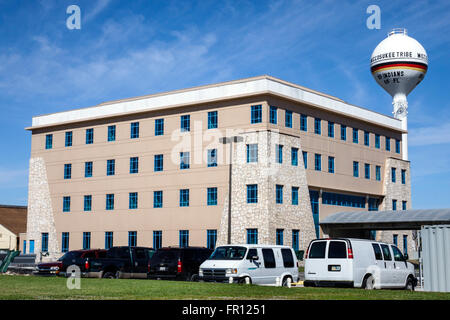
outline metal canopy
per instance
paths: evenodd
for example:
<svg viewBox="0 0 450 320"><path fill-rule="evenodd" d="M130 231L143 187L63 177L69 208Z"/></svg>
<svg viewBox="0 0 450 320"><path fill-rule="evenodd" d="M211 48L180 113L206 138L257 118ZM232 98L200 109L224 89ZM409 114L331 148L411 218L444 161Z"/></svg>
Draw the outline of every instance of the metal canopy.
<svg viewBox="0 0 450 320"><path fill-rule="evenodd" d="M450 224L450 208L446 209L424 209L416 210L384 211L368 211L346 212L340 212L332 214L321 221L320 225L325 232L330 229L355 229L378 230L411 230L415 229L419 230L424 225Z"/></svg>

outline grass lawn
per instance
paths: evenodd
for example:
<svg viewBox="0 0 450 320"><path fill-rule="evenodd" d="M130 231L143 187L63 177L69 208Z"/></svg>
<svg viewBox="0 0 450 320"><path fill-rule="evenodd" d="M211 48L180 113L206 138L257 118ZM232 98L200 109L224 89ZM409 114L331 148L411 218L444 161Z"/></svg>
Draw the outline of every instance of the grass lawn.
<svg viewBox="0 0 450 320"><path fill-rule="evenodd" d="M291 288L230 284L147 280L97 279L81 279L80 289L69 290L66 285L67 279L56 277L20 276L0 275L0 299L25 299L29 300L42 299L115 299L128 300L151 299L212 299L219 300L272 299L327 300L344 299L369 300L399 299L403 300L418 299L441 299L450 300L450 293L410 292L399 290L376 290L370 291L359 289L321 288Z"/></svg>

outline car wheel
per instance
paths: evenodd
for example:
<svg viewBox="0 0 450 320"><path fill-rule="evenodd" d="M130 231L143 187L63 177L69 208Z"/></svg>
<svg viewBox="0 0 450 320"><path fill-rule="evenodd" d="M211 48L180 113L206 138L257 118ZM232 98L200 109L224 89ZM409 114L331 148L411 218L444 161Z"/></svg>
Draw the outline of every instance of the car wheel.
<svg viewBox="0 0 450 320"><path fill-rule="evenodd" d="M198 282L199 279L198 274L193 274L192 276L191 274L190 281L193 282Z"/></svg>
<svg viewBox="0 0 450 320"><path fill-rule="evenodd" d="M373 275L370 275L366 277L363 282L363 286L362 287L367 290L373 290L375 286L375 277L374 279Z"/></svg>
<svg viewBox="0 0 450 320"><path fill-rule="evenodd" d="M252 284L252 281L250 277L248 276L246 276L242 278L239 281L239 283L244 284Z"/></svg>
<svg viewBox="0 0 450 320"><path fill-rule="evenodd" d="M116 273L112 272L106 272L103 276L103 278L111 279L115 279L117 278Z"/></svg>
<svg viewBox="0 0 450 320"><path fill-rule="evenodd" d="M405 290L412 291L414 291L415 287L414 289L414 282L412 278L410 277L408 277L405 287Z"/></svg>
<svg viewBox="0 0 450 320"><path fill-rule="evenodd" d="M291 284L292 282L292 278L289 276L285 276L282 281L282 286L284 287L288 287L288 280L290 279Z"/></svg>

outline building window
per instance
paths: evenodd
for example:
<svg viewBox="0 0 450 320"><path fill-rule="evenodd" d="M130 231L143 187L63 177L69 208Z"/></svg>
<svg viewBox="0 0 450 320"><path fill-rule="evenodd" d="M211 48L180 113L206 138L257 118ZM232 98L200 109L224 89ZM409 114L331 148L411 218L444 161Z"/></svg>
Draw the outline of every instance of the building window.
<svg viewBox="0 0 450 320"><path fill-rule="evenodd" d="M111 125L109 126L108 127L108 136L107 140L108 142L115 141L116 139L116 127L115 125Z"/></svg>
<svg viewBox="0 0 450 320"><path fill-rule="evenodd" d="M162 208L163 206L163 191L154 191L153 194L153 208Z"/></svg>
<svg viewBox="0 0 450 320"><path fill-rule="evenodd" d="M395 183L396 181L396 168L391 168L391 179L392 183Z"/></svg>
<svg viewBox="0 0 450 320"><path fill-rule="evenodd" d="M63 212L70 212L71 197L69 196L64 196L63 199Z"/></svg>
<svg viewBox="0 0 450 320"><path fill-rule="evenodd" d="M359 162L355 161L353 161L353 176L355 177L359 177Z"/></svg>
<svg viewBox="0 0 450 320"><path fill-rule="evenodd" d="M71 172L72 164L65 164L64 167L64 179L71 179Z"/></svg>
<svg viewBox="0 0 450 320"><path fill-rule="evenodd" d="M365 208L366 198L361 196L357 196L342 194L326 192L322 192L322 203L326 205L330 205L350 207L359 208Z"/></svg>
<svg viewBox="0 0 450 320"><path fill-rule="evenodd" d="M182 170L191 168L190 167L190 152L180 152L180 169Z"/></svg>
<svg viewBox="0 0 450 320"><path fill-rule="evenodd" d="M207 155L207 167L217 167L217 149L209 149Z"/></svg>
<svg viewBox="0 0 450 320"><path fill-rule="evenodd" d="M299 230L294 230L296 229L292 230L292 248L295 250L293 251L298 251L299 249Z"/></svg>
<svg viewBox="0 0 450 320"><path fill-rule="evenodd" d="M91 247L91 232L83 232L83 250L89 250Z"/></svg>
<svg viewBox="0 0 450 320"><path fill-rule="evenodd" d="M276 162L281 164L283 161L283 145L281 145L277 144L276 147Z"/></svg>
<svg viewBox="0 0 450 320"><path fill-rule="evenodd" d="M346 141L347 133L347 127L346 125L342 125L341 123L341 139L342 141Z"/></svg>
<svg viewBox="0 0 450 320"><path fill-rule="evenodd" d="M136 192L130 192L129 195L129 209L137 209L138 207L138 193Z"/></svg>
<svg viewBox="0 0 450 320"><path fill-rule="evenodd" d="M374 198L369 198L368 201L368 211L378 211L379 201L378 199Z"/></svg>
<svg viewBox="0 0 450 320"><path fill-rule="evenodd" d="M397 234L393 234L393 244L397 246L398 246L398 235Z"/></svg>
<svg viewBox="0 0 450 320"><path fill-rule="evenodd" d="M307 131L307 116L303 114L301 114L300 117L300 130L303 131Z"/></svg>
<svg viewBox="0 0 450 320"><path fill-rule="evenodd" d="M380 166L376 166L376 180L379 181L381 180L381 168Z"/></svg>
<svg viewBox="0 0 450 320"><path fill-rule="evenodd" d="M402 201L402 210L407 210L407 201Z"/></svg>
<svg viewBox="0 0 450 320"><path fill-rule="evenodd" d="M139 162L139 158L137 157L131 157L130 160L130 174L138 173Z"/></svg>
<svg viewBox="0 0 450 320"><path fill-rule="evenodd" d="M62 252L68 252L69 250L69 232L63 232L62 235Z"/></svg>
<svg viewBox="0 0 450 320"><path fill-rule="evenodd" d="M107 176L110 176L115 175L115 160L113 159L109 159L111 160L107 160Z"/></svg>
<svg viewBox="0 0 450 320"><path fill-rule="evenodd" d="M161 154L159 154L154 156L154 172L163 171L163 155Z"/></svg>
<svg viewBox="0 0 450 320"><path fill-rule="evenodd" d="M375 148L379 149L380 147L380 136L379 134L375 134Z"/></svg>
<svg viewBox="0 0 450 320"><path fill-rule="evenodd" d="M189 189L180 189L180 196L179 203L180 207L188 207L189 205Z"/></svg>
<svg viewBox="0 0 450 320"><path fill-rule="evenodd" d="M334 138L335 134L334 133L334 122L328 121L328 137L333 138Z"/></svg>
<svg viewBox="0 0 450 320"><path fill-rule="evenodd" d="M257 203L258 201L258 188L257 184L249 184L251 185L247 185L247 203Z"/></svg>
<svg viewBox="0 0 450 320"><path fill-rule="evenodd" d="M111 249L109 248L113 247L113 232L109 231L105 232L105 249Z"/></svg>
<svg viewBox="0 0 450 320"><path fill-rule="evenodd" d="M184 248L189 246L189 230L180 230L179 233L179 247Z"/></svg>
<svg viewBox="0 0 450 320"><path fill-rule="evenodd" d="M284 243L283 239L284 237L283 238L284 230L282 229L276 229L276 245L283 245Z"/></svg>
<svg viewBox="0 0 450 320"><path fill-rule="evenodd" d="M29 240L29 254L34 254L34 240Z"/></svg>
<svg viewBox="0 0 450 320"><path fill-rule="evenodd" d="M407 235L403 235L403 253L405 256L408 252L408 237Z"/></svg>
<svg viewBox="0 0 450 320"><path fill-rule="evenodd" d="M319 118L315 118L314 126L314 130L315 134L316 134L320 135L321 133L321 119Z"/></svg>
<svg viewBox="0 0 450 320"><path fill-rule="evenodd" d="M190 115L184 115L180 118L181 123L180 124L181 132L189 132L190 130Z"/></svg>
<svg viewBox="0 0 450 320"><path fill-rule="evenodd" d="M366 146L370 146L370 133L368 131L364 131L364 145Z"/></svg>
<svg viewBox="0 0 450 320"><path fill-rule="evenodd" d="M364 167L365 169L365 177L366 179L370 179L370 164L365 163Z"/></svg>
<svg viewBox="0 0 450 320"><path fill-rule="evenodd" d="M114 194L106 194L106 210L114 210Z"/></svg>
<svg viewBox="0 0 450 320"><path fill-rule="evenodd" d="M139 122L134 122L130 124L130 138L133 139L139 138Z"/></svg>
<svg viewBox="0 0 450 320"><path fill-rule="evenodd" d="M128 234L128 245L129 247L133 247L137 246L137 231L129 231Z"/></svg>
<svg viewBox="0 0 450 320"><path fill-rule="evenodd" d="M159 136L164 135L164 119L162 118L160 119L155 119L155 136Z"/></svg>
<svg viewBox="0 0 450 320"><path fill-rule="evenodd" d="M303 160L305 169L307 169L308 165L308 160L307 162L308 156L307 158L307 153L306 151L302 151Z"/></svg>
<svg viewBox="0 0 450 320"><path fill-rule="evenodd" d="M400 140L396 139L395 142L395 147L396 153L400 153L400 148L401 150L400 144Z"/></svg>
<svg viewBox="0 0 450 320"><path fill-rule="evenodd" d="M292 128L292 111L290 111L286 110L285 113L285 126L288 128Z"/></svg>
<svg viewBox="0 0 450 320"><path fill-rule="evenodd" d="M292 205L298 205L298 203L299 187L292 187Z"/></svg>
<svg viewBox="0 0 450 320"><path fill-rule="evenodd" d="M291 165L294 166L298 166L298 148L292 147L291 150Z"/></svg>
<svg viewBox="0 0 450 320"><path fill-rule="evenodd" d="M392 209L393 211L397 210L397 200L393 199L392 202Z"/></svg>
<svg viewBox="0 0 450 320"><path fill-rule="evenodd" d="M46 140L45 149L52 149L53 137L53 135L51 134L47 134L46 136Z"/></svg>
<svg viewBox="0 0 450 320"><path fill-rule="evenodd" d="M277 110L278 108L274 106L270 106L270 123L275 124L277 124Z"/></svg>
<svg viewBox="0 0 450 320"><path fill-rule="evenodd" d="M86 144L93 144L94 138L94 129L92 128L88 128L90 129L86 129Z"/></svg>
<svg viewBox="0 0 450 320"><path fill-rule="evenodd" d="M315 154L315 170L317 171L321 171L321 154Z"/></svg>
<svg viewBox="0 0 450 320"><path fill-rule="evenodd" d="M353 139L353 143L354 143L358 144L359 142L359 134L358 129L354 128L353 127L352 135Z"/></svg>
<svg viewBox="0 0 450 320"><path fill-rule="evenodd" d="M48 233L42 233L41 236L41 251L44 252L48 252L48 235L49 237Z"/></svg>
<svg viewBox="0 0 450 320"><path fill-rule="evenodd" d="M91 211L92 209L92 195L84 195L84 211Z"/></svg>
<svg viewBox="0 0 450 320"><path fill-rule="evenodd" d="M208 129L213 129L218 128L218 112L216 111L211 111L213 112L208 112Z"/></svg>
<svg viewBox="0 0 450 320"><path fill-rule="evenodd" d="M209 206L213 206L217 205L217 188L215 187L210 187L212 188L207 188L207 205Z"/></svg>
<svg viewBox="0 0 450 320"><path fill-rule="evenodd" d="M406 184L406 171L407 170L403 169L401 171L401 182L402 184Z"/></svg>
<svg viewBox="0 0 450 320"><path fill-rule="evenodd" d="M69 147L72 146L73 139L73 135L72 131L67 131L69 132L65 132L65 147Z"/></svg>
<svg viewBox="0 0 450 320"><path fill-rule="evenodd" d="M255 106L251 106L251 122L252 124L257 123L261 123L262 121L262 106L260 105L253 105Z"/></svg>
<svg viewBox="0 0 450 320"><path fill-rule="evenodd" d="M328 172L330 173L334 173L335 171L335 158L331 156L329 156L328 159Z"/></svg>
<svg viewBox="0 0 450 320"><path fill-rule="evenodd" d="M316 233L316 238L319 238L320 234L319 215L319 192L317 191L310 191L310 196L311 206L313 217L314 224Z"/></svg>
<svg viewBox="0 0 450 320"><path fill-rule="evenodd" d="M276 185L276 203L278 204L282 204L283 202L283 185Z"/></svg>
<svg viewBox="0 0 450 320"><path fill-rule="evenodd" d="M92 177L93 173L93 162L89 161L90 162L85 162L85 177Z"/></svg>
<svg viewBox="0 0 450 320"><path fill-rule="evenodd" d="M248 144L246 145L247 149L247 163L259 162L258 161L258 144Z"/></svg>
<svg viewBox="0 0 450 320"><path fill-rule="evenodd" d="M386 151L390 151L391 149L391 145L390 138L386 137L385 143L385 147Z"/></svg>
<svg viewBox="0 0 450 320"><path fill-rule="evenodd" d="M216 244L217 240L217 230L207 230L207 248L211 249L215 249Z"/></svg>
<svg viewBox="0 0 450 320"><path fill-rule="evenodd" d="M247 244L258 244L258 229L247 229Z"/></svg>
<svg viewBox="0 0 450 320"><path fill-rule="evenodd" d="M162 246L162 231L158 230L159 231L153 231L153 247L156 251L156 249L160 249Z"/></svg>

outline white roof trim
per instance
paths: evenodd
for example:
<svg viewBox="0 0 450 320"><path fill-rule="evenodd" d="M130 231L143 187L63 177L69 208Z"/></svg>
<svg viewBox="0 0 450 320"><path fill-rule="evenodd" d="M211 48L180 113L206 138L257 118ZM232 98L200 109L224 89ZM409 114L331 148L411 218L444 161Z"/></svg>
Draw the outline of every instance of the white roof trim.
<svg viewBox="0 0 450 320"><path fill-rule="evenodd" d="M347 115L351 117L355 117L384 126L388 126L401 130L401 121L391 117L359 107L351 105L337 99L299 87L271 77L265 76L245 80L183 90L170 92L133 99L115 101L91 107L33 117L31 130L35 127L42 127L56 125L62 123L82 121L104 117L108 117L130 113L142 112L181 106L217 100L222 100L268 92L302 102L310 104Z"/></svg>

